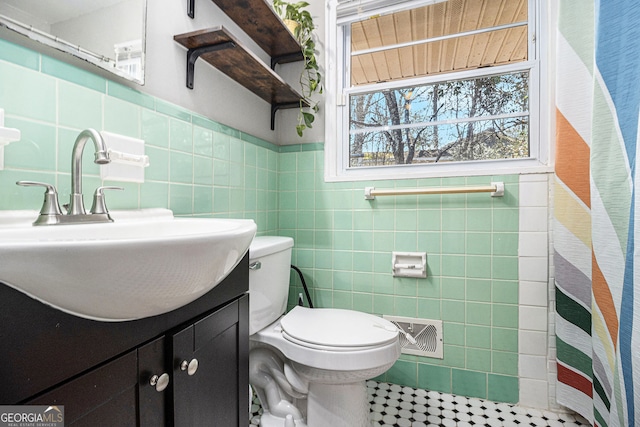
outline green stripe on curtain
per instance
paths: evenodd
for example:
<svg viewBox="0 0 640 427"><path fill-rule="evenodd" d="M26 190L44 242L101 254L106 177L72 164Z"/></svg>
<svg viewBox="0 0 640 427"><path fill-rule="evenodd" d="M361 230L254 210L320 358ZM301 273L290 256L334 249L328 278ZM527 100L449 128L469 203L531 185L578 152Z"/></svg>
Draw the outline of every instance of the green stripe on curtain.
<svg viewBox="0 0 640 427"><path fill-rule="evenodd" d="M610 410L611 403L602 385L595 375L594 374L593 381L593 387L595 391L601 399L605 405L608 411L609 410Z"/></svg>
<svg viewBox="0 0 640 427"><path fill-rule="evenodd" d="M579 371L584 375L592 379L593 378L592 363L591 358L576 348L569 345L557 337L556 343L557 349L557 359Z"/></svg>
<svg viewBox="0 0 640 427"><path fill-rule="evenodd" d="M559 315L581 329L588 334L591 335L591 313L587 310L575 300L569 297L562 292L563 291L556 286L556 310Z"/></svg>

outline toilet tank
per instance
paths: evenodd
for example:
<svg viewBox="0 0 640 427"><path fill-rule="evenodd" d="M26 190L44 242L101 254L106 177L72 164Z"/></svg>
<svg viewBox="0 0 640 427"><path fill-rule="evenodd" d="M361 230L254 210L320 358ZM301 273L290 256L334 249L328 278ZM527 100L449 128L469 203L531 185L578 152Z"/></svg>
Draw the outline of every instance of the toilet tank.
<svg viewBox="0 0 640 427"><path fill-rule="evenodd" d="M250 268L249 277L249 294L250 307L249 316L250 322L249 331L250 335L254 334L276 320L285 312L288 299L292 248L294 243L292 238L276 236L259 236L254 238L249 249Z"/></svg>

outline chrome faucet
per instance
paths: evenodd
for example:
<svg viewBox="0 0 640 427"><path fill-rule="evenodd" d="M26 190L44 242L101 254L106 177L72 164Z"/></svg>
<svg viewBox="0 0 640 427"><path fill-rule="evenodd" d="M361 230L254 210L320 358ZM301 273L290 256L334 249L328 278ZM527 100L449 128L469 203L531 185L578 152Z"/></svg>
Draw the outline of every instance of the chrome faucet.
<svg viewBox="0 0 640 427"><path fill-rule="evenodd" d="M124 189L121 187L102 186L95 189L92 210L87 214L85 209L82 191L82 156L87 140L91 139L94 143L96 164L105 164L111 162L104 139L95 129L88 129L81 132L76 139L72 152L71 181L71 190L70 203L67 210L67 215L63 214L59 206L57 192L54 186L49 184L29 181L18 181L16 185L27 186L42 186L46 189L44 202L39 215L33 225L49 225L83 223L113 222L106 207L104 200L104 189Z"/></svg>
<svg viewBox="0 0 640 427"><path fill-rule="evenodd" d="M71 175L71 190L70 203L68 209L68 215L86 215L83 198L82 189L82 157L85 145L88 139L92 139L95 147L95 158L94 162L97 164L106 164L110 162L105 142L100 134L93 129L88 129L81 132L75 141L72 152Z"/></svg>

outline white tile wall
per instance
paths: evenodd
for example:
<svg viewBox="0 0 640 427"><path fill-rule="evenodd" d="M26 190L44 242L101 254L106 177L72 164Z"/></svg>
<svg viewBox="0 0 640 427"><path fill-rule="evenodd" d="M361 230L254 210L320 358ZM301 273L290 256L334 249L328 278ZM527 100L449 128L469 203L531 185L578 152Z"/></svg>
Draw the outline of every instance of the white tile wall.
<svg viewBox="0 0 640 427"><path fill-rule="evenodd" d="M548 382L545 380L530 379L520 377L520 400L519 405L524 406L543 409L548 407L549 403L548 398Z"/></svg>
<svg viewBox="0 0 640 427"><path fill-rule="evenodd" d="M548 226L548 222L547 218L548 214L548 209L545 205L544 207L529 207L520 211L520 232L541 232L547 235Z"/></svg>
<svg viewBox="0 0 640 427"><path fill-rule="evenodd" d="M536 174L532 175L521 175L519 186L520 203L519 216L519 351L520 405L548 410L550 395L549 383L551 376L549 369L548 334L549 270L549 249L550 245L549 230L549 174Z"/></svg>
<svg viewBox="0 0 640 427"><path fill-rule="evenodd" d="M519 279L527 281L535 281L547 283L548 281L548 248L545 247L545 256L528 256L530 257L519 256Z"/></svg>
<svg viewBox="0 0 640 427"><path fill-rule="evenodd" d="M525 355L521 355L519 358L519 376L522 378L538 379L539 380L547 381L547 360L546 355L539 356Z"/></svg>
<svg viewBox="0 0 640 427"><path fill-rule="evenodd" d="M520 330L518 343L519 345L519 353L523 354L539 356L547 356L547 333L539 331L532 331Z"/></svg>
<svg viewBox="0 0 640 427"><path fill-rule="evenodd" d="M533 175L521 175L520 183L519 187L520 191L520 207L548 207L548 178L546 174L535 174Z"/></svg>
<svg viewBox="0 0 640 427"><path fill-rule="evenodd" d="M546 332L548 328L547 315L547 307L540 307L520 306L519 313L519 326L520 330L526 330Z"/></svg>
<svg viewBox="0 0 640 427"><path fill-rule="evenodd" d="M548 233L546 230L541 232L527 232L520 230L519 243L519 257L538 257L542 254L546 254L548 250Z"/></svg>
<svg viewBox="0 0 640 427"><path fill-rule="evenodd" d="M548 282L540 282L521 280L519 288L519 304L524 305L543 307L548 307L549 298L548 297Z"/></svg>

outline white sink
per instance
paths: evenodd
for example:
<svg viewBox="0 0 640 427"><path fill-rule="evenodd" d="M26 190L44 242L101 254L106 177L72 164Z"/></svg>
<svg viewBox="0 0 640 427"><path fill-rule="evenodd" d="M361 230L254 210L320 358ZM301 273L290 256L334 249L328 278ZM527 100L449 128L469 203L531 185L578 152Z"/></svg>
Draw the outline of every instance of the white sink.
<svg viewBox="0 0 640 427"><path fill-rule="evenodd" d="M0 211L0 281L44 303L76 316L101 321L126 321L162 314L186 305L212 289L228 275L244 256L256 232L256 224L251 220L188 218L174 218L171 211L162 208L133 211L112 211L113 223L72 225L36 226L31 225L38 215L36 211Z"/></svg>

